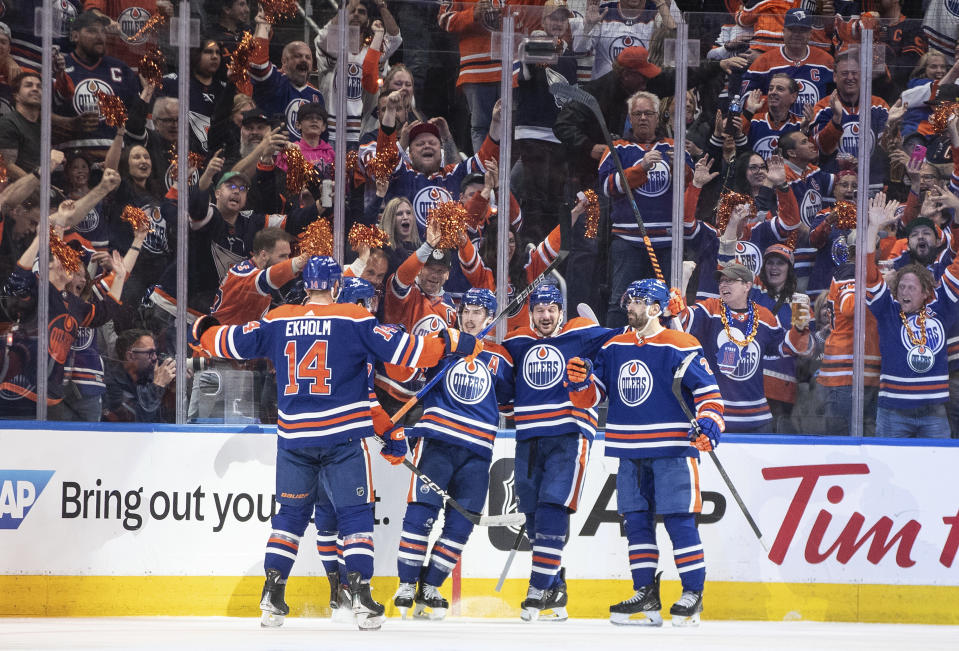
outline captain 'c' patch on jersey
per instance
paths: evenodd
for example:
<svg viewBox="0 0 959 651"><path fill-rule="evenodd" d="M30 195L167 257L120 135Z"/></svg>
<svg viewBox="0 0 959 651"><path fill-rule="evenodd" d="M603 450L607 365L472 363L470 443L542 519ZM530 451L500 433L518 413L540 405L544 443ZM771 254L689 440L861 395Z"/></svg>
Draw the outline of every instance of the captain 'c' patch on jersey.
<svg viewBox="0 0 959 651"><path fill-rule="evenodd" d="M545 344L539 344L530 348L524 358L522 365L523 378L530 387L541 389L549 388L557 384L563 377L565 365L565 361L561 353L556 347Z"/></svg>

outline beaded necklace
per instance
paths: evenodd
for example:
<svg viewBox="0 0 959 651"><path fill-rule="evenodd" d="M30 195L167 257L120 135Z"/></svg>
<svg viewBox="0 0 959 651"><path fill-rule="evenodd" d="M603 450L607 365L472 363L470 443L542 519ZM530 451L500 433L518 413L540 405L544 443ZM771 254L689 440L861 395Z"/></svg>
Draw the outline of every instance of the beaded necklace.
<svg viewBox="0 0 959 651"><path fill-rule="evenodd" d="M926 316L926 310L924 306L919 312L916 319L916 325L919 332L919 336L914 336L913 332L909 325L907 318L901 307L899 311L900 318L904 326L911 343L915 346L925 346L927 339L927 333L925 328Z"/></svg>
<svg viewBox="0 0 959 651"><path fill-rule="evenodd" d="M720 315L726 335L731 342L742 348L747 347L756 337L758 330L759 320L755 318L754 302L751 299L747 301L748 316L745 330L749 331L744 340L738 340L733 333L734 329L730 327L730 309L724 302Z"/></svg>

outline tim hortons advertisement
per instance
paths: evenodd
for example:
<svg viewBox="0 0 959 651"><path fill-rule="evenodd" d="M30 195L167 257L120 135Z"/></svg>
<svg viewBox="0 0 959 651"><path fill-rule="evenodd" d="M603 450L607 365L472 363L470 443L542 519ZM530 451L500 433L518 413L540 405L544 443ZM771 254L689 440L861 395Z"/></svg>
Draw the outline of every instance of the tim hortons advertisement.
<svg viewBox="0 0 959 651"><path fill-rule="evenodd" d="M101 432L0 430L0 574L111 575L260 576L273 503L275 436L270 434L184 432ZM764 536L760 542L710 459L701 461L703 507L700 522L710 580L928 585L959 585L959 574L954 567L959 539L959 448L868 445L812 445L725 443L716 452ZM628 579L625 542L616 510L615 460L605 457L600 439L593 446L580 508L571 521L570 540L563 559L571 579ZM376 574L395 577L395 553L409 487L409 471L383 462L371 445L375 480ZM518 530L476 527L463 555L462 577L497 578ZM488 513L497 514L516 510L512 484L514 439L506 432L498 439L491 475ZM302 542L294 575L323 575L310 539L311 527ZM669 558L670 544L660 526L661 565L667 579L677 577ZM529 576L529 553L519 553L509 576Z"/></svg>

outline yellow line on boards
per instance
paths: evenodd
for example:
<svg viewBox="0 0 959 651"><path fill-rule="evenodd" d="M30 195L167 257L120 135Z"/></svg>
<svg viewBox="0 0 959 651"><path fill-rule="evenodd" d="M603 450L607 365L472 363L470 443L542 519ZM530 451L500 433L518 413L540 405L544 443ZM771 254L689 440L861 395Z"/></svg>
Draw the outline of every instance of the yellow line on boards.
<svg viewBox="0 0 959 651"><path fill-rule="evenodd" d="M258 577L205 577L153 576L141 577L16 575L0 575L0 616L88 617L93 616L218 616L257 617L263 579ZM735 582L706 582L703 619L770 621L791 620L908 623L959 625L959 610L949 606L959 603L959 586L927 586ZM461 616L516 618L528 584L523 579L508 580L501 593L494 592L496 579L462 579ZM608 606L632 595L630 581L568 579L570 617L607 619ZM286 596L293 617L325 617L329 615L329 585L326 577L294 577L289 580ZM374 597L387 606L387 616L399 616L391 602L398 581L394 576L373 579ZM682 592L677 581L663 581L661 593L666 619L669 607ZM449 598L449 584L440 590Z"/></svg>

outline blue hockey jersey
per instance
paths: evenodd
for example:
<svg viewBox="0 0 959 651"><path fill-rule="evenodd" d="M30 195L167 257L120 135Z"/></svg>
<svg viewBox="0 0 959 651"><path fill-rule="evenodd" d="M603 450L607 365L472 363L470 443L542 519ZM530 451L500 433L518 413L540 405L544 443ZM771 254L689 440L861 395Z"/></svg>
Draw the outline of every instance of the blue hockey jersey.
<svg viewBox="0 0 959 651"><path fill-rule="evenodd" d="M598 390L594 404L608 397L609 401L605 439L605 456L635 458L666 457L699 457L698 449L691 445L688 433L691 423L671 390L675 372L690 353L697 353L697 359L685 369L682 381L683 400L697 416L713 418L723 428L723 403L716 380L697 340L689 334L666 329L649 338L639 337L633 330L616 336L603 345L596 358L592 377Z"/></svg>
<svg viewBox="0 0 959 651"><path fill-rule="evenodd" d="M242 325L213 327L204 332L201 341L203 348L215 356L231 359L269 358L276 368L278 409L278 446L285 449L331 445L350 439L373 435L367 365L369 357L407 367L428 367L437 364L445 350L441 339L410 336L391 326L380 325L370 313L360 306L344 304L323 305L310 303L305 305L284 305L270 311L263 319Z"/></svg>
<svg viewBox="0 0 959 651"><path fill-rule="evenodd" d="M424 397L424 412L421 419L410 433L410 437L436 438L448 443L465 447L487 459L492 459L493 443L498 429L499 417L499 405L511 403L513 397L514 387L512 359L504 348L494 343L485 343L484 349L475 360L458 359L443 379ZM430 372L429 376L435 375L438 369Z"/></svg>
<svg viewBox="0 0 959 651"><path fill-rule="evenodd" d="M727 334L720 315L725 306L719 299L710 298L691 307L683 313L683 327L701 343L707 360L717 371L717 382L724 400L725 418L728 429L733 432L755 430L769 424L772 418L765 395L763 380L766 356L795 355L805 352L809 344L808 333L802 334L791 328L786 332L776 317L764 307L754 304L754 318L758 320L755 338L744 346L738 344ZM732 311L728 320L731 333L737 341L745 341L751 325L747 313Z"/></svg>
<svg viewBox="0 0 959 651"><path fill-rule="evenodd" d="M878 407L894 409L908 409L947 402L949 398L949 378L947 352L947 336L959 318L959 258L944 271L936 290L935 300L925 307L925 343L914 343L921 335L918 326L918 313L909 314L906 319L908 327L902 322L900 305L888 288L873 261L869 261L869 270L866 300L867 306L876 318L878 328L881 363Z"/></svg>
<svg viewBox="0 0 959 651"><path fill-rule="evenodd" d="M592 440L597 427L597 415L595 409L574 407L564 386L567 360L572 357L594 357L603 343L623 330L603 328L584 318L574 318L565 324L558 335L543 337L529 327L518 328L509 334L503 344L515 363L515 392L514 409L517 440L579 432Z"/></svg>
<svg viewBox="0 0 959 651"><path fill-rule="evenodd" d="M631 187L636 203L640 210L645 228L654 248L667 248L671 246L672 204L672 159L673 139L661 139L650 147L644 147L637 143L625 140L613 142ZM600 161L598 175L605 194L612 199L610 217L613 235L630 242L641 244L643 240L634 213L623 188L611 154L608 150ZM647 171L638 164L652 148L661 152L664 158ZM694 164L689 154L684 153L688 171L690 175Z"/></svg>

